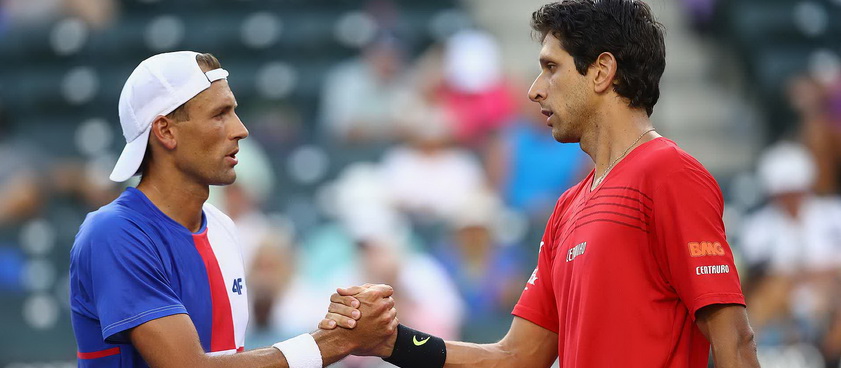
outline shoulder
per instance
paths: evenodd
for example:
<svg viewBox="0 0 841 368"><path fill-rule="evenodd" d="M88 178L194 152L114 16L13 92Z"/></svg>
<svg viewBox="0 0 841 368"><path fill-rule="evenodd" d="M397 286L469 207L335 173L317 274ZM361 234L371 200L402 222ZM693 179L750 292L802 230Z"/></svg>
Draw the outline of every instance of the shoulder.
<svg viewBox="0 0 841 368"><path fill-rule="evenodd" d="M642 154L639 161L651 187L656 190L665 186L682 186L687 185L691 188L696 184L701 188L714 190L720 192L718 184L714 178L709 172L698 160L682 149L674 142L665 138L659 138L646 150Z"/></svg>
<svg viewBox="0 0 841 368"><path fill-rule="evenodd" d="M206 217L208 227L219 228L223 229L230 235L235 237L237 233L234 221L228 216L216 207L206 202L202 207Z"/></svg>
<svg viewBox="0 0 841 368"><path fill-rule="evenodd" d="M819 212L825 212L836 213L841 211L841 197L832 195L821 197L815 196L807 198L806 203L809 206L815 208Z"/></svg>
<svg viewBox="0 0 841 368"><path fill-rule="evenodd" d="M123 250L141 245L150 247L153 243L151 235L155 232L150 231L149 219L139 212L120 204L115 201L93 212L89 213L81 226L75 239L72 252L76 253L91 252L95 254L109 253L118 253Z"/></svg>
<svg viewBox="0 0 841 368"><path fill-rule="evenodd" d="M558 199L548 221L547 225L554 229L562 220L570 205L582 190L587 190L585 183L589 180L590 176L589 176L580 182L566 190Z"/></svg>
<svg viewBox="0 0 841 368"><path fill-rule="evenodd" d="M566 208L581 191L587 190L587 184L593 174L592 172L580 181L563 192L557 201L552 215L560 213Z"/></svg>
<svg viewBox="0 0 841 368"><path fill-rule="evenodd" d="M681 148L674 142L666 138L662 137L646 143L649 145L641 153L639 162L641 162L645 168L660 171L669 174L679 171L689 169L699 170L707 171L700 162Z"/></svg>
<svg viewBox="0 0 841 368"><path fill-rule="evenodd" d="M232 219L216 207L208 202L203 205L203 210L208 222L214 222L219 223L227 227L234 227L234 223Z"/></svg>
<svg viewBox="0 0 841 368"><path fill-rule="evenodd" d="M88 214L85 220L80 227L79 236L84 236L105 235L122 232L127 232L142 231L143 223L147 221L139 212L115 202L113 202L95 211Z"/></svg>

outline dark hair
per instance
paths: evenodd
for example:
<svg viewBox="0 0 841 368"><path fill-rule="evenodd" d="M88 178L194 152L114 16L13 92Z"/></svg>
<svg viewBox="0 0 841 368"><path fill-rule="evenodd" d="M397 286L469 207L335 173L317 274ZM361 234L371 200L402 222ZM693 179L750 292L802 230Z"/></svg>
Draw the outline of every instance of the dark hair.
<svg viewBox="0 0 841 368"><path fill-rule="evenodd" d="M216 69L221 68L221 64L215 56L209 53L201 53L195 56L197 63L204 72ZM174 120L177 122L189 120L189 115L185 107L188 101L179 106L167 115L166 117ZM147 168L149 158L151 155L151 151L150 146L147 145L142 162L138 169L137 173L144 174Z"/></svg>
<svg viewBox="0 0 841 368"><path fill-rule="evenodd" d="M650 7L640 0L565 0L545 5L533 13L531 25L536 35L542 41L549 32L560 40L562 48L573 57L577 71L585 76L588 68L602 52L610 52L616 58L618 66L614 87L614 91L621 96L630 100L630 107L644 108L649 116L659 98L659 81L665 68L664 26L654 19Z"/></svg>

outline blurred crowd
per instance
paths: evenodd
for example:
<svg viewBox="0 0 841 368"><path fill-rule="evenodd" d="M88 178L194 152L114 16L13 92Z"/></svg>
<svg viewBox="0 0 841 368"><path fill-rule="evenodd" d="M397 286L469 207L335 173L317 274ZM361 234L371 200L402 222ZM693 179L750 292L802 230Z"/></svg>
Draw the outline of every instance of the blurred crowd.
<svg viewBox="0 0 841 368"><path fill-rule="evenodd" d="M576 144L557 144L549 133L539 108L525 97L529 80L507 74L497 39L476 27L458 26L418 52L409 47L397 7L390 1L374 0L361 7L375 27L359 42L358 55L332 64L324 74L312 120L292 103L252 107L247 99L238 100L252 137L241 142L236 184L212 189L211 200L234 220L240 231L252 308L246 348L260 347L313 329L325 313L329 296L337 288L369 282L393 284L401 322L447 339L488 342L500 339L511 321L510 313L535 264L540 234L559 194L589 173L592 163ZM755 166L732 183L722 182L728 202L727 224L749 306L750 317L766 362L781 361L793 346L804 367L837 367L841 358L841 141L841 77L836 73L803 72L790 79L784 91L796 116L791 129L761 152ZM48 260L64 259L69 243L53 251L55 237L70 242L84 215L115 198L123 189L106 180L112 161L100 159L102 151L115 150L121 138L102 120L80 124L70 141L81 154L57 157L12 122L0 99L0 280L1 302L30 295L64 297L65 266L47 267ZM114 0L0 0L0 32L36 22L49 23L70 15L97 30L115 26L121 3ZM62 305L47 308L44 299L28 298L19 312L26 328L48 330L61 321ZM685 0L691 25L700 33L711 27L714 0ZM383 363L378 359L350 358L339 364L344 367L376 367ZM298 178L295 183L278 179L290 175Z"/></svg>
<svg viewBox="0 0 841 368"><path fill-rule="evenodd" d="M841 198L839 192L841 143L841 75L805 73L791 77L784 91L797 118L790 130L760 154L754 176L760 193L759 202L746 205L755 196L747 195L731 204L733 210L747 213L731 240L741 256L743 287L748 301L750 320L757 336L760 348L796 346L803 366L816 366L805 362L825 361L826 367L837 367L841 358Z"/></svg>

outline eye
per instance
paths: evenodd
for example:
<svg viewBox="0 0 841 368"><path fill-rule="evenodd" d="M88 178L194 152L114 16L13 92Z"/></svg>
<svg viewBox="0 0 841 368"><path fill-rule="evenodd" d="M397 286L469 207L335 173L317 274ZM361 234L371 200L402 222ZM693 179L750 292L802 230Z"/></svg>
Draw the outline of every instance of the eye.
<svg viewBox="0 0 841 368"><path fill-rule="evenodd" d="M557 68L557 64L552 63L548 63L546 67L547 67L548 70L554 72Z"/></svg>
<svg viewBox="0 0 841 368"><path fill-rule="evenodd" d="M219 113L214 116L214 118L220 119L224 117L230 110L231 109L224 109L219 112Z"/></svg>

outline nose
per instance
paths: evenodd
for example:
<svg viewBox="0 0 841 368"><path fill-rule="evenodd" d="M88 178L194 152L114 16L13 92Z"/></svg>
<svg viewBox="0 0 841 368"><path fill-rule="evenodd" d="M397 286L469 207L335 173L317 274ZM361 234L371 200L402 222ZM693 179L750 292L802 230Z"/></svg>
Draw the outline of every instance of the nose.
<svg viewBox="0 0 841 368"><path fill-rule="evenodd" d="M534 81L529 89L528 94L529 99L534 102L539 102L546 98L545 84L542 79L542 72Z"/></svg>
<svg viewBox="0 0 841 368"><path fill-rule="evenodd" d="M233 130L232 139L238 140L245 139L249 134L248 130L238 116L234 112L234 126Z"/></svg>

